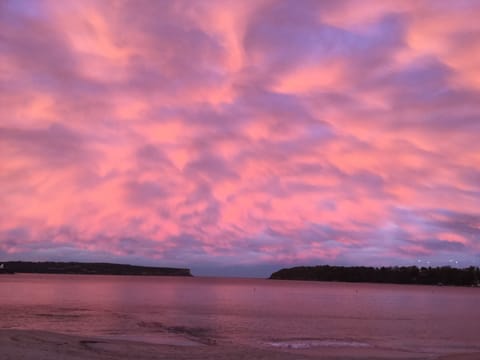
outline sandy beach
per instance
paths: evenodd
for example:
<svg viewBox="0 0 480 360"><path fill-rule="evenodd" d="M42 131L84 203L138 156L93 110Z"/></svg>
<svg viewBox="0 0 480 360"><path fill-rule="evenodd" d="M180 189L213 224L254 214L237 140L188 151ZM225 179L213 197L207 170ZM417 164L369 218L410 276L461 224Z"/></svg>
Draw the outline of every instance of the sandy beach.
<svg viewBox="0 0 480 360"><path fill-rule="evenodd" d="M45 360L49 359L70 360L90 359L94 360L127 359L135 358L139 360L154 359L232 359L267 359L271 360L304 359L328 359L332 360L349 359L428 359L451 360L472 360L480 358L480 353L462 354L463 353L443 355L400 351L378 348L368 348L364 349L335 347L308 349L260 348L224 343L207 344L186 342L180 346L166 343L162 344L137 341L109 339L97 337L84 337L40 331L22 330L0 330L0 360Z"/></svg>

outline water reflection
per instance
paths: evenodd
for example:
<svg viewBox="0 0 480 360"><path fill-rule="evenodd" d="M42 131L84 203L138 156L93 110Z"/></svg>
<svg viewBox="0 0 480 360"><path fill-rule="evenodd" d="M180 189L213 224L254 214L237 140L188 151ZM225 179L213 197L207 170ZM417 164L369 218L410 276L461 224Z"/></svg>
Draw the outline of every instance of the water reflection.
<svg viewBox="0 0 480 360"><path fill-rule="evenodd" d="M413 346L419 342L433 346L476 346L480 341L480 311L477 305L480 299L480 289L399 285L293 282L244 279L144 277L90 276L72 275L16 275L0 278L0 327L36 329L84 334L135 336L175 336L202 342L226 340L247 343L296 344L297 339L311 339L317 344L354 342L402 347L404 343Z"/></svg>

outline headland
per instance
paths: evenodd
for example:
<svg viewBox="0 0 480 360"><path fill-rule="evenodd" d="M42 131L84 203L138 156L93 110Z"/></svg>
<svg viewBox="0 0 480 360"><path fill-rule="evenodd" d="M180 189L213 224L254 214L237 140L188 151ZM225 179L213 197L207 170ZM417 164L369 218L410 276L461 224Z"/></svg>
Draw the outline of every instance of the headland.
<svg viewBox="0 0 480 360"><path fill-rule="evenodd" d="M155 276L192 276L190 269L184 268L156 267L109 263L94 263L72 262L36 262L14 261L8 261L6 262L0 262L3 266L0 273L26 273L49 274L81 274L104 275L132 275Z"/></svg>
<svg viewBox="0 0 480 360"><path fill-rule="evenodd" d="M282 280L330 281L343 282L354 282L358 283L362 282L377 283L404 284L439 285L472 286L480 286L480 269L477 267L471 267L460 269L447 266L441 267L418 267L414 266L402 267L375 267L355 266L351 267L339 266L319 265L321 266L301 266L282 269L272 274L269 279Z"/></svg>

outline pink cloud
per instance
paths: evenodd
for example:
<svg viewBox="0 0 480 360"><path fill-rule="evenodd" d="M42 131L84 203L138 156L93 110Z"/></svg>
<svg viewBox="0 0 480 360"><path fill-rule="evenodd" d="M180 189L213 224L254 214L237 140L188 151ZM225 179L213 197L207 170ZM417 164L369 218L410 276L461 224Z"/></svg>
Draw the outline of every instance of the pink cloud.
<svg viewBox="0 0 480 360"><path fill-rule="evenodd" d="M1 2L0 6L0 31L3 35L0 56L0 248L1 258L108 260L191 266L201 272L210 267L281 265L305 263L370 264L413 264L421 257L442 265L453 257L471 265L480 262L480 198L479 91L480 57L473 38L480 36L480 29L474 19L480 15L480 8L474 3L451 4L435 2L374 2L214 1L206 3L129 1L106 5L100 1L62 2Z"/></svg>

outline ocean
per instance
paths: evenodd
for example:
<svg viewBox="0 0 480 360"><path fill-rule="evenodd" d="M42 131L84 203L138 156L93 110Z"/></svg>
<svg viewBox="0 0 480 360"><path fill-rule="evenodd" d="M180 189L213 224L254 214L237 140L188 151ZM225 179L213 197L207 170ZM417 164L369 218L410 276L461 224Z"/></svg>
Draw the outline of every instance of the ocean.
<svg viewBox="0 0 480 360"><path fill-rule="evenodd" d="M0 276L0 328L38 330L77 335L141 341L162 344L192 345L197 344L234 344L269 349L319 349L333 347L374 348L431 353L473 352L480 351L480 288L374 284L361 284L267 280L259 279L120 276L15 274Z"/></svg>

